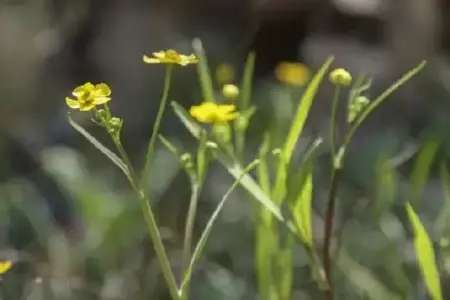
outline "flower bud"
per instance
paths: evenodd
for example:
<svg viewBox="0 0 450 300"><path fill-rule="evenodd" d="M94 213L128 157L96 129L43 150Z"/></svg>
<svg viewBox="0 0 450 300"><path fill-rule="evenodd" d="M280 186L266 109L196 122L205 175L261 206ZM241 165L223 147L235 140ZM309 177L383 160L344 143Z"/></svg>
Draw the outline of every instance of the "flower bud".
<svg viewBox="0 0 450 300"><path fill-rule="evenodd" d="M338 86L348 86L350 85L352 81L352 77L350 73L346 70L342 68L337 68L339 69L336 69L331 72L329 77L331 82L335 85Z"/></svg>
<svg viewBox="0 0 450 300"><path fill-rule="evenodd" d="M184 168L189 169L187 170L193 169L194 165L194 160L191 154L189 153L185 153L180 156L180 160Z"/></svg>
<svg viewBox="0 0 450 300"><path fill-rule="evenodd" d="M222 92L225 97L232 99L236 98L239 94L239 88L235 85L231 84L227 84L223 86Z"/></svg>

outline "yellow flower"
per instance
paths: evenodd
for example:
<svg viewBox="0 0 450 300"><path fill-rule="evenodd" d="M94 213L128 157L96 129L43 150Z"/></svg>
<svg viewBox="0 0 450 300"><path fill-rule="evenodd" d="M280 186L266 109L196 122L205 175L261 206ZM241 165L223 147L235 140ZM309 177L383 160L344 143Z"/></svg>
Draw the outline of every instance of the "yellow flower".
<svg viewBox="0 0 450 300"><path fill-rule="evenodd" d="M235 85L231 84L227 84L223 86L222 92L225 97L230 98L232 99L237 97L239 94L239 88Z"/></svg>
<svg viewBox="0 0 450 300"><path fill-rule="evenodd" d="M275 74L277 79L282 82L287 84L299 86L303 86L308 81L309 77L309 71L308 67L303 64L299 63L287 62L282 62L276 67Z"/></svg>
<svg viewBox="0 0 450 300"><path fill-rule="evenodd" d="M198 106L192 106L189 111L190 115L194 118L203 123L221 123L233 120L238 116L235 105L219 105L212 102L205 102Z"/></svg>
<svg viewBox="0 0 450 300"><path fill-rule="evenodd" d="M330 81L335 85L342 86L346 86L350 85L352 81L352 77L350 73L346 70L342 68L340 68L333 70L330 74Z"/></svg>
<svg viewBox="0 0 450 300"><path fill-rule="evenodd" d="M184 66L197 63L197 57L193 54L189 55L185 55L181 54L174 50L168 49L170 50L164 51L152 52L153 57L149 57L145 55L143 57L143 62L150 64L178 64Z"/></svg>
<svg viewBox="0 0 450 300"><path fill-rule="evenodd" d="M5 273L10 270L13 264L11 260L4 260L0 261L0 275L4 274Z"/></svg>
<svg viewBox="0 0 450 300"><path fill-rule="evenodd" d="M75 109L82 111L88 111L94 108L95 106L105 104L110 100L111 90L107 84L102 83L95 85L89 82L83 85L76 87L72 93L72 95L76 97L76 99L72 99L66 96L66 103L70 108Z"/></svg>

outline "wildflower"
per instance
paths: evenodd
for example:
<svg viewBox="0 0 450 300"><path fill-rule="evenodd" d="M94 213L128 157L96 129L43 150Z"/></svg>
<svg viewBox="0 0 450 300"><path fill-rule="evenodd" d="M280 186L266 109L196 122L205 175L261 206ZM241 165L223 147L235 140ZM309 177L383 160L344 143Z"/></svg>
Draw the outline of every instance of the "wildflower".
<svg viewBox="0 0 450 300"><path fill-rule="evenodd" d="M11 260L4 260L0 261L0 275L4 274L5 273L10 270L13 264Z"/></svg>
<svg viewBox="0 0 450 300"><path fill-rule="evenodd" d="M299 63L287 62L282 62L276 67L275 74L277 79L281 82L292 85L300 86L305 85L309 77L309 71L307 67L303 64Z"/></svg>
<svg viewBox="0 0 450 300"><path fill-rule="evenodd" d="M235 85L231 84L227 84L223 86L222 92L225 97L232 99L236 98L239 94L239 88Z"/></svg>
<svg viewBox="0 0 450 300"><path fill-rule="evenodd" d="M340 68L333 70L330 74L330 80L334 85L341 86L346 86L350 85L352 81L352 77L350 73L346 70L341 68Z"/></svg>
<svg viewBox="0 0 450 300"><path fill-rule="evenodd" d="M111 91L108 85L104 83L94 85L89 82L74 89L72 95L76 97L76 99L72 99L66 96L66 102L69 107L73 109L77 109L81 111L88 111L94 108L95 106L104 104L110 100Z"/></svg>
<svg viewBox="0 0 450 300"><path fill-rule="evenodd" d="M170 50L164 51L152 52L153 57L149 57L145 55L143 57L143 62L150 64L178 64L182 66L185 66L189 64L193 64L197 63L197 57L193 54L189 55L185 55L181 54L174 50L168 49Z"/></svg>
<svg viewBox="0 0 450 300"><path fill-rule="evenodd" d="M205 123L221 123L233 120L238 116L235 105L219 105L212 102L205 102L198 106L192 106L189 111L190 115L196 119L200 122Z"/></svg>
<svg viewBox="0 0 450 300"><path fill-rule="evenodd" d="M235 72L232 66L224 63L218 66L215 73L216 80L217 80L219 84L225 84L230 82L234 80L235 76Z"/></svg>

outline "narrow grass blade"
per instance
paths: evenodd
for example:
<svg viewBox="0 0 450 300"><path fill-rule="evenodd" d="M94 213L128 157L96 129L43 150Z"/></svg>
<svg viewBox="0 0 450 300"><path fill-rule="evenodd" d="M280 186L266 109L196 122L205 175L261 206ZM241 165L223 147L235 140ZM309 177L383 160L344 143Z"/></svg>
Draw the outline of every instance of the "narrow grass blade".
<svg viewBox="0 0 450 300"><path fill-rule="evenodd" d="M244 73L243 78L241 85L240 100L238 104L238 108L241 110L244 110L248 108L250 104L252 95L252 87L253 75L255 63L256 56L255 53L250 53L247 58L245 65Z"/></svg>
<svg viewBox="0 0 450 300"><path fill-rule="evenodd" d="M295 115L287 137L283 147L277 169L275 182L272 197L275 203L279 204L282 202L286 192L286 187L287 169L299 137L301 136L306 120L312 105L312 103L318 91L319 87L333 60L332 56L326 61L313 78L307 88L303 95Z"/></svg>
<svg viewBox="0 0 450 300"><path fill-rule="evenodd" d="M208 101L215 102L214 88L212 79L205 53L202 43L200 39L195 38L192 43L193 48L198 59L198 63L197 68L204 101Z"/></svg>
<svg viewBox="0 0 450 300"><path fill-rule="evenodd" d="M311 146L308 150L299 171L293 176L294 180L289 183L288 202L288 206L290 210L300 238L307 247L312 247L313 243L311 218L312 212L311 207L312 203L313 181L313 173L314 161L316 156L316 152L323 140L319 137Z"/></svg>
<svg viewBox="0 0 450 300"><path fill-rule="evenodd" d="M83 136L95 147L103 154L107 157L118 167L123 171L128 178L131 178L131 176L127 166L119 157L118 155L117 155L107 148L102 144L93 136L77 123L75 122L69 114L68 117L68 121L71 126L78 132Z"/></svg>
<svg viewBox="0 0 450 300"><path fill-rule="evenodd" d="M429 293L433 300L443 300L442 296L439 273L436 264L435 255L431 240L418 216L415 212L410 203L406 202L405 207L406 211L414 231L414 244L419 265Z"/></svg>
<svg viewBox="0 0 450 300"><path fill-rule="evenodd" d="M239 181L259 163L259 161L255 160L246 167L236 179L232 185L228 190L214 211L209 220L196 246L194 251L188 268L185 276L181 285L180 289L182 292L186 285L189 281L191 277L194 266L200 257L203 249L206 243L213 226L227 200L231 194L239 184Z"/></svg>
<svg viewBox="0 0 450 300"><path fill-rule="evenodd" d="M423 188L429 176L430 169L439 146L439 141L435 139L431 139L426 142L420 151L416 160L415 161L410 181L411 185L408 195L407 201L415 205L416 205L421 196Z"/></svg>

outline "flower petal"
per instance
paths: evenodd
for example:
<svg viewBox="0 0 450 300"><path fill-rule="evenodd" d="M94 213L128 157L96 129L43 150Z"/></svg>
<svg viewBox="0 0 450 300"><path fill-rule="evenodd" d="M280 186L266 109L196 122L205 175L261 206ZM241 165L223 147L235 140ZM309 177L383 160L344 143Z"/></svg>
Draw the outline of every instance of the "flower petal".
<svg viewBox="0 0 450 300"><path fill-rule="evenodd" d="M95 88L95 86L90 82L85 83L83 86L82 86L85 91L89 91L89 92L94 90Z"/></svg>
<svg viewBox="0 0 450 300"><path fill-rule="evenodd" d="M156 58L151 58L145 55L144 54L143 59L144 63L153 64L161 63L160 59Z"/></svg>
<svg viewBox="0 0 450 300"><path fill-rule="evenodd" d="M220 105L218 106L218 110L223 113L226 114L233 112L236 110L236 106L231 104L227 104L229 105Z"/></svg>
<svg viewBox="0 0 450 300"><path fill-rule="evenodd" d="M79 86L77 87L73 90L72 95L76 97L80 97L85 93L85 89L84 86Z"/></svg>
<svg viewBox="0 0 450 300"><path fill-rule="evenodd" d="M158 52L153 52L152 55L157 58L164 58L166 56L166 52L164 51L156 51Z"/></svg>
<svg viewBox="0 0 450 300"><path fill-rule="evenodd" d="M83 105L80 106L80 111L89 111L95 107L96 106L92 101L91 103Z"/></svg>
<svg viewBox="0 0 450 300"><path fill-rule="evenodd" d="M79 109L80 107L80 103L76 100L66 97L66 103L70 108L75 109Z"/></svg>
<svg viewBox="0 0 450 300"><path fill-rule="evenodd" d="M111 100L111 98L109 97L95 97L93 101L93 105L96 106L94 105L99 105L104 104Z"/></svg>
<svg viewBox="0 0 450 300"><path fill-rule="evenodd" d="M100 83L95 86L96 90L100 90L101 91L101 95L104 96L109 96L111 95L111 91L110 87L106 84L104 83Z"/></svg>

